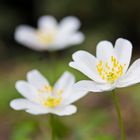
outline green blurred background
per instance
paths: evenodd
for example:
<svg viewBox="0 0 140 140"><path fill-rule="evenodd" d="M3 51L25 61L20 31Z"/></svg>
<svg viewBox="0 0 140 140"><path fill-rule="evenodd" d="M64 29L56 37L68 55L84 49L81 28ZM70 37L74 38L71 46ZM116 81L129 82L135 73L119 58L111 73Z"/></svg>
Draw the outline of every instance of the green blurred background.
<svg viewBox="0 0 140 140"><path fill-rule="evenodd" d="M119 37L122 37L130 40L134 44L133 56L133 60L140 57L140 1L136 0L69 0L1 0L0 3L0 140L50 140L50 130L48 122L49 118L49 115L37 116L32 116L22 111L16 112L9 107L9 101L17 97L21 97L16 90L14 86L15 85L15 81L26 78L26 72L34 68L38 69L54 84L55 80L66 70L73 72L78 80L83 79L88 79L85 76L73 69L68 67L68 64L71 59L72 53L79 49L83 49L95 54L96 45L99 40L109 40L113 42ZM112 101L112 97L110 93L100 94L95 93L95 94L92 93L87 96L76 103L78 107L78 113L72 116L66 117L56 117L57 131L60 140L119 140L119 132L116 115ZM53 53L43 52L35 52L15 42L14 37L14 31L17 26L21 24L27 24L36 27L37 20L40 16L50 14L54 16L59 20L65 16L74 15L80 19L82 23L81 31L86 35L86 39L83 44L75 46L65 50ZM121 108L126 129L127 136L127 140L140 140L140 85L138 84L132 87L121 89L117 89L121 104ZM55 56L52 61L52 55Z"/></svg>

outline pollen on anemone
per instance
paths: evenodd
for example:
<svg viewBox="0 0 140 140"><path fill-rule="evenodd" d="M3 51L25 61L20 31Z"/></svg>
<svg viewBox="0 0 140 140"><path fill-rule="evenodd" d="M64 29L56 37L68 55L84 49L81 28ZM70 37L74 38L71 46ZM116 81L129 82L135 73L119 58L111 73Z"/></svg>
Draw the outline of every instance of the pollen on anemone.
<svg viewBox="0 0 140 140"><path fill-rule="evenodd" d="M80 89L80 88L86 91L95 91L94 87L98 88L102 91L112 90L116 88L119 88L129 86L140 82L140 59L137 59L129 68L132 52L132 46L131 42L125 39L121 38L120 38L118 39L117 39L114 48L111 42L107 41L102 41L97 44L96 57L86 51L82 50L76 52L72 55L73 61L69 63L70 66L78 70L90 78L92 80L84 80L77 82L76 86Z"/></svg>
<svg viewBox="0 0 140 140"><path fill-rule="evenodd" d="M25 81L21 80L16 82L16 87L17 91L25 98L15 99L10 102L10 105L13 109L18 110L24 110L29 113L35 115L52 113L60 116L66 115L70 115L76 112L77 110L76 106L72 105L71 104L81 98L87 94L87 92L84 92L80 90L75 90L74 86L75 82L75 77L69 72L63 72L65 73L61 76L53 87L49 84L48 80L37 70L33 70L27 73L27 81Z"/></svg>

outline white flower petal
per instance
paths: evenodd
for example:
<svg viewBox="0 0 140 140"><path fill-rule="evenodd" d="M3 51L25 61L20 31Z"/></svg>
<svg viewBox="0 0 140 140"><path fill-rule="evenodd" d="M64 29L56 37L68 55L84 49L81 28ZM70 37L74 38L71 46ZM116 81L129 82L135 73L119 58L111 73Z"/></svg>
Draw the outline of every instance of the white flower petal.
<svg viewBox="0 0 140 140"><path fill-rule="evenodd" d="M11 108L15 109L16 110L24 110L29 113L33 115L45 114L50 113L55 114L61 116L70 115L76 112L77 110L77 109L74 105L64 106L66 107L52 108L46 108L35 103L29 101L25 99L14 99L16 100L12 100L10 103Z"/></svg>
<svg viewBox="0 0 140 140"><path fill-rule="evenodd" d="M21 99L23 98L19 99L16 99L11 101L10 104L11 107L16 110L23 110L28 108L32 108L34 105L34 104L26 99Z"/></svg>
<svg viewBox="0 0 140 140"><path fill-rule="evenodd" d="M51 111L52 114L55 114L60 116L64 116L71 115L75 113L76 113L77 109L76 106L72 105L69 105L64 107L58 108L56 110L56 108Z"/></svg>
<svg viewBox="0 0 140 140"><path fill-rule="evenodd" d="M66 17L62 20L61 21L59 25L60 29L60 32L66 33L70 33L74 32L81 27L79 26L81 25L79 20L77 20L79 19L73 16L69 16L67 17Z"/></svg>
<svg viewBox="0 0 140 140"><path fill-rule="evenodd" d="M74 62L70 62L69 65L74 68L78 70L93 80L100 82L106 82L102 80L97 71L96 66L98 62L96 58L92 55L89 53L85 51L78 51L76 52L72 55Z"/></svg>
<svg viewBox="0 0 140 140"><path fill-rule="evenodd" d="M51 46L47 49L52 50L57 50L55 49L59 50L70 47L72 45L74 45L79 44L83 42L85 38L84 34L80 32L76 32L76 33L69 34L63 33L65 34L58 34L55 40L55 44L52 45L54 46Z"/></svg>
<svg viewBox="0 0 140 140"><path fill-rule="evenodd" d="M44 50L45 46L39 42L36 34L36 30L34 28L24 25L20 25L22 26L17 27L15 33L15 40L25 46L31 49L40 51Z"/></svg>
<svg viewBox="0 0 140 140"><path fill-rule="evenodd" d="M38 21L38 29L35 29L31 27L24 25L18 27L15 32L15 38L17 41L18 42L27 47L34 50L41 51L46 51L44 50L53 51L60 50L71 46L72 45L81 43L84 39L84 35L81 33L76 31L80 26L80 22L76 17L70 16L65 18L61 21L59 27L56 20L53 16L47 15L49 16L42 16ZM49 37L53 37L52 38L51 42L46 40L47 36L49 41ZM46 33L46 37L45 35Z"/></svg>
<svg viewBox="0 0 140 140"><path fill-rule="evenodd" d="M96 52L96 56L98 60L101 60L106 63L106 61L108 61L112 58L110 57L116 55L114 53L114 49L112 43L108 41L102 41L98 43L97 46Z"/></svg>
<svg viewBox="0 0 140 140"><path fill-rule="evenodd" d="M46 107L46 109L42 107L42 108L28 109L27 108L26 112L33 115L37 115L46 114L50 113L50 109L49 111Z"/></svg>
<svg viewBox="0 0 140 140"><path fill-rule="evenodd" d="M69 72L65 71L67 72L64 72L64 73L58 80L54 86L53 92L56 93L60 91L63 91L64 93L68 91L72 86L75 82L75 78L74 75Z"/></svg>
<svg viewBox="0 0 140 140"><path fill-rule="evenodd" d="M61 105L61 106L65 106L75 102L83 97L88 93L87 90L81 90L83 89L73 87L73 89L72 89L68 92L66 97L64 98L63 99Z"/></svg>
<svg viewBox="0 0 140 140"><path fill-rule="evenodd" d="M35 88L25 81L17 81L15 85L18 92L26 98L30 100L30 101L34 101L35 100L37 96L36 97L37 94Z"/></svg>
<svg viewBox="0 0 140 140"><path fill-rule="evenodd" d="M124 68L124 73L126 71L130 63L132 52L132 46L131 42L125 39L121 38L120 38L116 40L115 47L115 51L118 61L122 64L126 64Z"/></svg>
<svg viewBox="0 0 140 140"><path fill-rule="evenodd" d="M140 82L140 59L137 59L131 66L126 73L126 74L119 79L117 85L116 86L120 88L120 87L124 87L132 85Z"/></svg>
<svg viewBox="0 0 140 140"><path fill-rule="evenodd" d="M29 71L27 74L27 79L29 83L33 86L38 89L42 88L44 86L49 86L49 83L47 79L37 70L31 70L33 71Z"/></svg>
<svg viewBox="0 0 140 140"><path fill-rule="evenodd" d="M43 16L39 18L38 23L38 27L42 30L46 32L52 31L56 29L57 27L57 23L56 19L52 16L48 16L50 15L46 16Z"/></svg>
<svg viewBox="0 0 140 140"><path fill-rule="evenodd" d="M113 87L109 84L103 84L99 83L89 80L82 80L78 82L74 85L75 89L80 90L78 91L85 92L83 91L88 92L99 92L112 90Z"/></svg>
<svg viewBox="0 0 140 140"><path fill-rule="evenodd" d="M44 107L40 105L33 102L31 102L25 99L14 99L16 100L12 100L10 103L10 105L13 109L18 110L24 110L29 113L34 115L45 114L50 113L50 109Z"/></svg>
<svg viewBox="0 0 140 140"><path fill-rule="evenodd" d="M83 42L85 38L84 34L80 32L79 32L69 35L69 38L68 36L67 41L68 45L72 45L79 44Z"/></svg>

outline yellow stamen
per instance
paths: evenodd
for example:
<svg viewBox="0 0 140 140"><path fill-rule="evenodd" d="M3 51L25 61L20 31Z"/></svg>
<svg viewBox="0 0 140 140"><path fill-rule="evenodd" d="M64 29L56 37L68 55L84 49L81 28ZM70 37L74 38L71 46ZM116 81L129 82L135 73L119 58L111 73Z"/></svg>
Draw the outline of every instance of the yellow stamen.
<svg viewBox="0 0 140 140"><path fill-rule="evenodd" d="M41 93L50 92L48 93L52 92L53 89L52 86L44 85L46 86L43 86L40 90L39 88L38 92Z"/></svg>
<svg viewBox="0 0 140 140"><path fill-rule="evenodd" d="M63 92L63 90L60 90L56 92L56 96L57 94L58 96L62 94Z"/></svg>
<svg viewBox="0 0 140 140"><path fill-rule="evenodd" d="M52 107L50 108L58 106L60 103L62 99L62 96L61 96L63 92L63 90L61 90L61 89L57 91L53 91L53 87L52 86L44 85L46 86L42 86L44 87L40 89L39 88L38 93L41 93L41 94L37 94L39 95L38 100L39 100L42 105L43 103L43 106L48 107ZM43 94L43 96L41 95L42 94Z"/></svg>
<svg viewBox="0 0 140 140"><path fill-rule="evenodd" d="M61 97L55 98L57 97L48 97L48 99L43 102L44 106L53 108L54 107L58 106L60 103L62 99Z"/></svg>
<svg viewBox="0 0 140 140"><path fill-rule="evenodd" d="M55 31L51 31L47 33L44 32L40 30L37 30L36 33L38 38L40 42L46 45L47 45L53 42L56 32Z"/></svg>
<svg viewBox="0 0 140 140"><path fill-rule="evenodd" d="M105 80L110 83L114 83L116 80L122 76L124 67L127 65L125 64L123 65L119 63L117 59L113 56L111 56L110 61L111 59L111 63L110 66L108 62L104 63L106 64L104 66L101 60L100 60L98 64L96 66L98 72L102 79Z"/></svg>

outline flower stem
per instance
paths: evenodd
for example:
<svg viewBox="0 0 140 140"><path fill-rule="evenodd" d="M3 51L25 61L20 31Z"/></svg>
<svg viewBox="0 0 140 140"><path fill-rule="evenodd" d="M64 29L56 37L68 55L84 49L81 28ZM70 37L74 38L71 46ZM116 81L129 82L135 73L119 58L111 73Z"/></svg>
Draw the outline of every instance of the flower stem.
<svg viewBox="0 0 140 140"><path fill-rule="evenodd" d="M116 110L118 117L118 123L120 128L121 134L121 140L126 140L125 131L125 130L122 117L121 114L119 102L117 96L115 92L115 90L112 91L113 97L113 98Z"/></svg>
<svg viewBox="0 0 140 140"><path fill-rule="evenodd" d="M50 120L51 132L51 140L55 140L56 139L55 126L54 128L55 123L54 116L53 114L50 114Z"/></svg>

